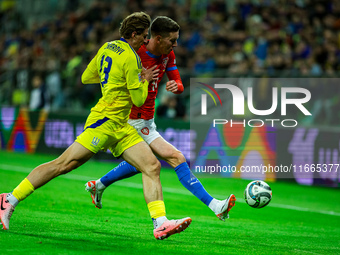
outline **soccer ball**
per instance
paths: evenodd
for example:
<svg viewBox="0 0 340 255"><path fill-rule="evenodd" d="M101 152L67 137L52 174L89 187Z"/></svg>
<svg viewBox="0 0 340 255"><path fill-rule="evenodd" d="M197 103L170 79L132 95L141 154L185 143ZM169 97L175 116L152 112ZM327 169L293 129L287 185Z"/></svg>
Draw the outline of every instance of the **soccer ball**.
<svg viewBox="0 0 340 255"><path fill-rule="evenodd" d="M254 208L261 208L267 205L268 205L271 200L272 196L272 191L269 185L263 181L259 180L257 180L249 183L246 188L244 192L244 195L246 203L250 206Z"/></svg>

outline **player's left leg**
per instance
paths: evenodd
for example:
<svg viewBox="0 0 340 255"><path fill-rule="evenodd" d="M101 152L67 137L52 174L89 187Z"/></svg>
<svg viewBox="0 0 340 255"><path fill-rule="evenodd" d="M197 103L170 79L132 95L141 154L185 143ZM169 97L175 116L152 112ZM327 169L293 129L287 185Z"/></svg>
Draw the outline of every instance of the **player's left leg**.
<svg viewBox="0 0 340 255"><path fill-rule="evenodd" d="M150 147L154 153L174 167L176 173L182 185L186 188L212 210L220 220L224 220L229 217L228 213L235 204L236 198L232 193L226 200L221 201L214 198L206 191L201 183L194 175L190 169L183 154L172 145L166 141L160 136L159 136L150 143ZM90 181L86 183L86 190L90 192L91 194L93 205L94 203L98 209L102 208L102 204L101 200L104 190L113 183L120 180L130 177L140 172L136 168L124 161L97 181Z"/></svg>
<svg viewBox="0 0 340 255"><path fill-rule="evenodd" d="M15 207L22 201L32 194L35 190L49 182L49 181L62 174L65 174L75 169L84 163L92 157L94 153L86 148L82 145L76 142L75 142L66 149L63 154L56 159L46 163L40 165L32 170L32 172L14 189L12 193L4 193L0 195L1 202L0 207L0 220L4 230L9 230L9 222Z"/></svg>
<svg viewBox="0 0 340 255"><path fill-rule="evenodd" d="M141 136L149 145L153 152L167 162L173 167L180 181L183 185L185 187L205 204L216 214L219 219L223 220L228 217L228 212L234 205L236 200L234 195L231 195L226 199L222 201L215 199L206 191L200 181L194 176L189 167L183 154L172 145L163 139L156 129L156 126L153 120L142 120L129 120L129 124L135 128ZM125 162L123 162L97 181L90 181L85 184L86 188L85 189L91 193L92 201L96 206L98 208L102 208L102 203L101 201L102 195L106 187L117 181L133 176L139 172L136 168ZM147 134L141 131L147 129Z"/></svg>
<svg viewBox="0 0 340 255"><path fill-rule="evenodd" d="M102 207L102 196L105 189L112 184L117 181L120 180L130 177L136 174L141 172L136 169L136 168L129 164L125 161L123 161L116 167L99 179L98 180L94 180L88 181L85 185L85 190L91 193L92 202L97 208L101 209Z"/></svg>
<svg viewBox="0 0 340 255"><path fill-rule="evenodd" d="M174 168L179 180L185 188L186 188L212 210L220 220L224 221L225 219L230 218L228 214L230 210L235 204L236 199L234 195L232 194L226 199L222 201L216 199L211 196L205 189L199 180L195 176L190 169L183 154L172 145L165 140L160 136L149 144L150 147L155 155L160 157L168 163Z"/></svg>

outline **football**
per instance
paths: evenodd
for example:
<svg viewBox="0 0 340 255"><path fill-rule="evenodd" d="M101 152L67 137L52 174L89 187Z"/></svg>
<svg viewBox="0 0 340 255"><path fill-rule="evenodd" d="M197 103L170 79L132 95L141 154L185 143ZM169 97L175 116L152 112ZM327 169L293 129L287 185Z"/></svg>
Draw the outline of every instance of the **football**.
<svg viewBox="0 0 340 255"><path fill-rule="evenodd" d="M267 205L268 205L271 200L272 196L272 191L270 187L266 182L260 180L256 180L251 182L247 185L247 186L244 192L244 195L246 203L250 206L254 208L261 208Z"/></svg>

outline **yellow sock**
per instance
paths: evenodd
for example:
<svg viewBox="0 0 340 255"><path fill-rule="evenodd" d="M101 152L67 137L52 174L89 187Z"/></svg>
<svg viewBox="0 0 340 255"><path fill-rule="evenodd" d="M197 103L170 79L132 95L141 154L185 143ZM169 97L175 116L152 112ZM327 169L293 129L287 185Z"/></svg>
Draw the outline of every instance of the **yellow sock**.
<svg viewBox="0 0 340 255"><path fill-rule="evenodd" d="M20 201L24 200L27 197L34 191L34 187L33 186L27 178L25 178L14 190L12 194L16 198Z"/></svg>
<svg viewBox="0 0 340 255"><path fill-rule="evenodd" d="M147 204L150 215L152 219L156 219L158 218L166 215L165 209L165 205L163 201L161 200L155 200L157 201L153 201Z"/></svg>

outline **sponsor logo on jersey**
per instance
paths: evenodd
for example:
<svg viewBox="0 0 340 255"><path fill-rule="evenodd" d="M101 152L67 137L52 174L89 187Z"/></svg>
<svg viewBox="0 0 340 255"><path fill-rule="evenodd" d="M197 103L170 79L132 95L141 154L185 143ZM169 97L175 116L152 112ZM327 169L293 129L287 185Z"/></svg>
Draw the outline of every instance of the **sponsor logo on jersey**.
<svg viewBox="0 0 340 255"><path fill-rule="evenodd" d="M141 129L141 133L145 135L149 135L149 131L148 127L143 127L145 128Z"/></svg>

